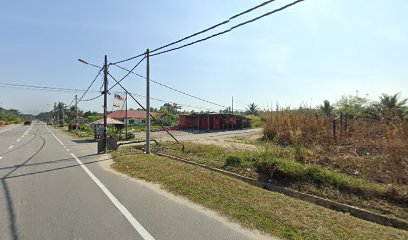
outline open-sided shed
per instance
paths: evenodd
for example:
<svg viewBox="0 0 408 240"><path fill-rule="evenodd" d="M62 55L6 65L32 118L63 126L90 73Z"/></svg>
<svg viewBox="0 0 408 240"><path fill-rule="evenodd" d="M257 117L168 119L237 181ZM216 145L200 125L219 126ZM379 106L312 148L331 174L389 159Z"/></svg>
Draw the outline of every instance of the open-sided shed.
<svg viewBox="0 0 408 240"><path fill-rule="evenodd" d="M202 114L183 114L179 115L179 129L190 129L213 130L217 130L238 129L242 129L245 124L245 118L241 115L230 114L218 113L206 113Z"/></svg>

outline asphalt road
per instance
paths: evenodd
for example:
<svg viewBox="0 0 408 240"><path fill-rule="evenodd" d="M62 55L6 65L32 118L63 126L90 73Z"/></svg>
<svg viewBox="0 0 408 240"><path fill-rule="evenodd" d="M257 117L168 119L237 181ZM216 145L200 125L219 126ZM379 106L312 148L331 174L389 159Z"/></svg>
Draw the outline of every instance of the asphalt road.
<svg viewBox="0 0 408 240"><path fill-rule="evenodd" d="M207 210L166 193L153 185L131 179L115 172L108 167L111 160L108 155L96 155L96 145L75 140L52 128L39 123L28 126L16 126L0 129L0 239L112 239L259 239L268 237L246 230Z"/></svg>

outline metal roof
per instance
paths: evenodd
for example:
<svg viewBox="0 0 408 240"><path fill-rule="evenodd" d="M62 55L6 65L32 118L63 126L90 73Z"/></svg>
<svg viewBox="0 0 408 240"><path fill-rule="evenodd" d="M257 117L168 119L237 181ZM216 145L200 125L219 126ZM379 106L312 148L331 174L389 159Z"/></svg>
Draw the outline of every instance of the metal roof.
<svg viewBox="0 0 408 240"><path fill-rule="evenodd" d="M124 122L114 119L108 117L107 120L107 124L110 125L124 125ZM104 120L103 118L98 120L97 120L93 122L92 123L92 124L97 125L102 125L104 124Z"/></svg>

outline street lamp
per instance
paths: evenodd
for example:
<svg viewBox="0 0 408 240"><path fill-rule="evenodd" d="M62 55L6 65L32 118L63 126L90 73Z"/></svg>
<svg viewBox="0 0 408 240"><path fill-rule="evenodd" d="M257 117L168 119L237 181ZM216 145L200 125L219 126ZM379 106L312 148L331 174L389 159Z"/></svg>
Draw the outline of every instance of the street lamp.
<svg viewBox="0 0 408 240"><path fill-rule="evenodd" d="M93 64L89 63L86 61L82 59L78 59L79 62L92 66L98 68L102 68L100 66Z"/></svg>

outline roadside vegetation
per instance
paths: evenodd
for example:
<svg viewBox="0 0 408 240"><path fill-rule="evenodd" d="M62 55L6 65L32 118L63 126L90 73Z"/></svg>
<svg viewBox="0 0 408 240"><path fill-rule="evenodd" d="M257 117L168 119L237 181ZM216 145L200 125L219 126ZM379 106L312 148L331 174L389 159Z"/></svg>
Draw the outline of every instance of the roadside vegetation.
<svg viewBox="0 0 408 240"><path fill-rule="evenodd" d="M334 211L306 202L294 199L281 194L270 192L224 175L212 172L202 168L185 164L154 155L146 155L133 147L121 148L112 154L115 161L112 167L118 171L133 177L160 184L165 189L171 192L184 197L203 206L214 210L222 215L247 227L287 239L404 239L408 238L408 232L367 222L339 212ZM192 144L187 147L189 154L195 153L203 158L196 158L204 160L203 152L210 151L209 155L223 154L224 150L215 146L204 145L196 145L202 149L197 149ZM224 165L228 162L232 168L236 166L237 161L241 161L241 155L225 155L238 157L225 157ZM215 161L211 164L215 166L220 163Z"/></svg>
<svg viewBox="0 0 408 240"><path fill-rule="evenodd" d="M11 124L21 123L27 116L22 115L18 110L12 109L5 109L0 107L0 126Z"/></svg>
<svg viewBox="0 0 408 240"><path fill-rule="evenodd" d="M185 143L184 147L169 143L163 143L156 151L176 156L210 166L227 170L263 181L271 181L275 184L362 208L389 216L408 219L408 125L405 105L407 101L397 94L389 95L384 94L375 103L357 95L344 96L333 106L328 100L316 109L303 107L298 109L286 109L278 108L273 111L262 112L260 117L263 123L263 136L258 140L236 140L241 143L258 146L255 151L250 148L227 148L221 144L217 146L194 143Z"/></svg>

